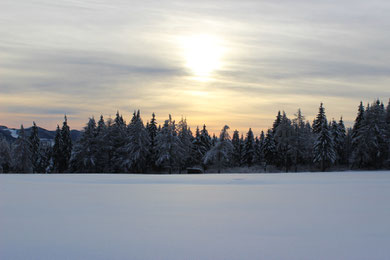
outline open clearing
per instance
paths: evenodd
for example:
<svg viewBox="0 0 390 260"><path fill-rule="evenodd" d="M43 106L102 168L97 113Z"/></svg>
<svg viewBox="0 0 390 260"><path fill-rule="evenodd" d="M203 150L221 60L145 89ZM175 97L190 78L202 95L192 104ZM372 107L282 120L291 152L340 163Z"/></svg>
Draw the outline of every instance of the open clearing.
<svg viewBox="0 0 390 260"><path fill-rule="evenodd" d="M0 175L0 259L193 259L359 259L390 259L390 171L374 172L293 173L285 174L225 174L187 175L28 175Z"/></svg>

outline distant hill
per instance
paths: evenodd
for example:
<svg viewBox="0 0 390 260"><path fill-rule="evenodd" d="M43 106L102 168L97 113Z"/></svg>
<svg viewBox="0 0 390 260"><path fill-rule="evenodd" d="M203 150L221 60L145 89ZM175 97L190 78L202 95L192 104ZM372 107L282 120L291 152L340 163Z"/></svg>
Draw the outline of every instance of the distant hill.
<svg viewBox="0 0 390 260"><path fill-rule="evenodd" d="M5 126L0 126L0 137L4 137L8 141L12 142L17 139L20 129L9 128ZM38 133L39 137L41 140L54 141L56 131L52 131L44 129L45 128L38 127ZM77 141L80 136L82 132L77 130L71 130L70 134L73 142ZM29 136L31 132L31 127L25 129L26 136Z"/></svg>

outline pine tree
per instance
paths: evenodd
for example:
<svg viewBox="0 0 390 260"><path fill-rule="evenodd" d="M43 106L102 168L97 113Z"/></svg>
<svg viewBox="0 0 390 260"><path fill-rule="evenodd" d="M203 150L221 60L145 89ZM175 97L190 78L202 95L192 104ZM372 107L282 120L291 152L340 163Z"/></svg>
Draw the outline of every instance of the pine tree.
<svg viewBox="0 0 390 260"><path fill-rule="evenodd" d="M241 139L240 141L239 131L235 130L233 134L232 141L233 148L232 157L232 166L241 166L242 156L243 158L242 154Z"/></svg>
<svg viewBox="0 0 390 260"><path fill-rule="evenodd" d="M116 116L113 123L108 129L107 137L109 141L109 171L117 173L124 172L127 170L123 166L123 161L128 155L125 150L125 146L128 139L128 134L126 124L122 117L117 110Z"/></svg>
<svg viewBox="0 0 390 260"><path fill-rule="evenodd" d="M203 146L201 140L201 136L200 131L198 126L196 129L195 136L192 142L192 149L191 154L192 160L194 165L200 165L202 164L202 160L205 153L205 151L203 148Z"/></svg>
<svg viewBox="0 0 390 260"><path fill-rule="evenodd" d="M57 125L56 134L55 136L53 149L52 153L52 157L51 170L49 171L56 173L60 172L60 170L63 158L62 155L62 148L63 146L62 142L61 131L59 127L59 125Z"/></svg>
<svg viewBox="0 0 390 260"><path fill-rule="evenodd" d="M96 160L95 165L95 172L100 173L105 172L109 172L109 168L108 167L110 163L109 160L110 147L110 143L107 137L108 137L107 125L105 123L103 115L101 115L96 128L96 146L97 148L95 156Z"/></svg>
<svg viewBox="0 0 390 260"><path fill-rule="evenodd" d="M316 163L320 164L321 170L324 171L334 163L336 159L336 153L335 155L334 145L331 134L329 130L328 125L326 118L327 117L324 117L322 126L317 134L316 143L315 141L314 148L314 163Z"/></svg>
<svg viewBox="0 0 390 260"><path fill-rule="evenodd" d="M181 142L184 153L181 162L181 166L179 170L180 171L184 168L188 167L189 165L193 164L193 162L191 156L192 148L193 136L191 131L187 124L187 123L186 119L182 118L178 125L178 136Z"/></svg>
<svg viewBox="0 0 390 260"><path fill-rule="evenodd" d="M313 131L313 133L316 134L320 133L322 129L323 123L326 121L325 110L323 106L323 105L322 101L320 104L319 111L316 118L313 122L313 127L312 125Z"/></svg>
<svg viewBox="0 0 390 260"><path fill-rule="evenodd" d="M149 164L153 169L156 165L156 162L155 164L156 158L156 152L157 154L156 147L156 138L158 133L157 122L155 117L155 113L152 114L152 118L151 120L147 127L148 135L149 133L150 145L150 158Z"/></svg>
<svg viewBox="0 0 390 260"><path fill-rule="evenodd" d="M366 122L365 117L365 111L362 101L358 108L358 113L353 127L351 137L352 159L352 165L356 167L360 168L369 160L368 147L366 141L367 132L367 128L365 125Z"/></svg>
<svg viewBox="0 0 390 260"><path fill-rule="evenodd" d="M280 122L275 131L274 137L275 139L277 155L276 158L276 162L278 166L284 166L286 172L288 172L289 168L291 164L291 156L293 152L292 150L293 136L293 128L290 119L289 120L285 113L283 110L283 114Z"/></svg>
<svg viewBox="0 0 390 260"><path fill-rule="evenodd" d="M96 156L99 149L97 146L97 142L96 138L97 134L96 126L96 122L93 117L89 119L86 127L85 127L81 137L76 144L73 151L70 161L70 168L73 172L92 173L96 172L96 166L97 160Z"/></svg>
<svg viewBox="0 0 390 260"><path fill-rule="evenodd" d="M255 146L254 135L251 129L252 128L250 128L246 136L245 142L244 149L243 157L248 167L251 167L254 162L255 158Z"/></svg>
<svg viewBox="0 0 390 260"><path fill-rule="evenodd" d="M33 171L33 167L31 159L31 155L30 144L27 137L26 138L25 133L23 125L21 125L21 129L20 129L18 138L17 139L14 144L12 153L13 155L12 157L13 163L12 167L14 172L21 173L30 173Z"/></svg>
<svg viewBox="0 0 390 260"><path fill-rule="evenodd" d="M264 131L261 131L260 137L256 137L255 142L255 163L259 164L259 165L263 163L264 159L263 149L265 138Z"/></svg>
<svg viewBox="0 0 390 260"><path fill-rule="evenodd" d="M38 127L37 127L35 122L33 122L33 125L31 129L31 133L29 137L30 148L31 154L31 159L33 167L33 172L36 173L38 172L38 165L40 161L40 140L38 134Z"/></svg>
<svg viewBox="0 0 390 260"><path fill-rule="evenodd" d="M272 130L275 135L276 130L280 123L282 118L281 111L279 110L275 120L273 124Z"/></svg>
<svg viewBox="0 0 390 260"><path fill-rule="evenodd" d="M233 150L233 146L231 142L230 137L228 133L229 126L225 125L221 131L220 136L217 142L216 143L206 155L204 159L204 163L206 164L210 163L214 163L217 165L218 173L220 173L223 166L229 164L231 160L231 154Z"/></svg>
<svg viewBox="0 0 390 260"><path fill-rule="evenodd" d="M0 137L0 172L4 173L8 173L11 169L12 162L11 157L11 150L9 144L5 139Z"/></svg>
<svg viewBox="0 0 390 260"><path fill-rule="evenodd" d="M70 134L70 129L67 123L67 118L65 114L63 125L61 131L62 145L61 150L62 154L62 158L59 170L60 173L64 172L68 169L72 151L72 142Z"/></svg>
<svg viewBox="0 0 390 260"><path fill-rule="evenodd" d="M185 152L182 146L180 139L177 135L175 121L172 120L171 115L169 115L169 119L165 121L164 125L161 129L156 138L157 151L157 158L156 162L157 166L162 167L168 169L169 173L172 173L173 170L180 167L182 157Z"/></svg>
<svg viewBox="0 0 390 260"><path fill-rule="evenodd" d="M267 168L267 165L271 165L275 164L276 150L276 146L274 137L273 132L271 129L268 129L266 137L264 141L263 150L264 157L265 161L265 172Z"/></svg>
<svg viewBox="0 0 390 260"><path fill-rule="evenodd" d="M143 122L140 116L140 112L138 109L137 113L128 126L129 138L127 145L125 147L126 153L128 154L128 158L123 162L125 167L129 170L133 172L139 172L143 173L146 172L149 157L150 153L150 137L148 132L144 126Z"/></svg>

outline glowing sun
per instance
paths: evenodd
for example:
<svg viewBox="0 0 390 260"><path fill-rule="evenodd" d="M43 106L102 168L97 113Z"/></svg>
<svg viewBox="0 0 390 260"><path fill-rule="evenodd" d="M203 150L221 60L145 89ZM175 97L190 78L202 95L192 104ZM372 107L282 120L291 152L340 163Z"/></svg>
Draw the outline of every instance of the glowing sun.
<svg viewBox="0 0 390 260"><path fill-rule="evenodd" d="M223 52L223 48L220 42L217 38L210 35L194 35L187 37L183 37L180 42L181 42L184 57L186 61L186 67L191 70L197 80L208 80L213 71L218 70L221 66L221 57Z"/></svg>

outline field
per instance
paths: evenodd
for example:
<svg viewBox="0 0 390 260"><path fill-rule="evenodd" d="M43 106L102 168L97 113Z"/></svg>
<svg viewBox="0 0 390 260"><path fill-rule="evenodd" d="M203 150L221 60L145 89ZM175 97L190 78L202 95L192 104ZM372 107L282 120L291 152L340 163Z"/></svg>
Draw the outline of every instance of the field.
<svg viewBox="0 0 390 260"><path fill-rule="evenodd" d="M259 174L151 175L0 175L0 260L12 259L291 259L390 259L390 172L358 172Z"/></svg>

